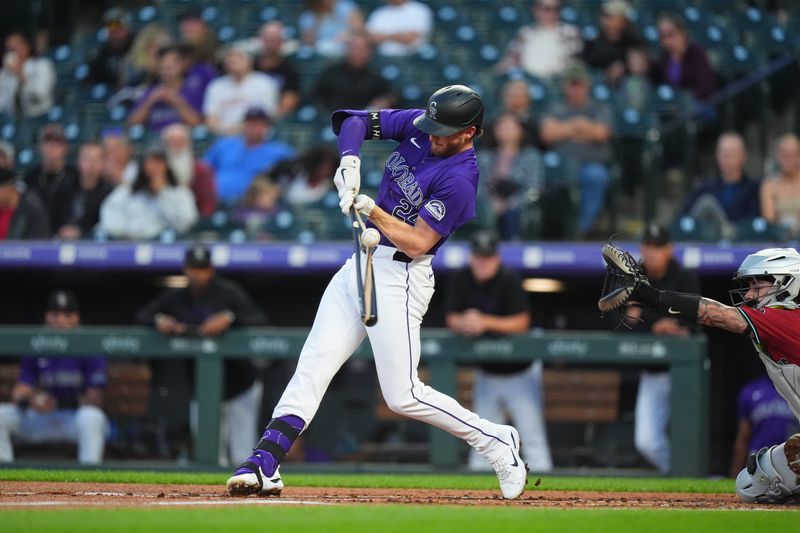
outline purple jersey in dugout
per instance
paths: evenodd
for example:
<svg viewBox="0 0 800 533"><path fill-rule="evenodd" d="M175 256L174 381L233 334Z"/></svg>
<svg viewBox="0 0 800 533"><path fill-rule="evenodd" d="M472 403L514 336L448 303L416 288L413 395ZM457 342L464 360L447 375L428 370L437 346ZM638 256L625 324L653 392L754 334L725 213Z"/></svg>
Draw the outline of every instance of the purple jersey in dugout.
<svg viewBox="0 0 800 533"><path fill-rule="evenodd" d="M101 388L107 385L106 361L102 358L96 357L74 358L60 357L29 357L23 359L20 364L19 381L35 388L40 388L56 397L61 407L72 407L77 406L79 396L88 388Z"/></svg>
<svg viewBox="0 0 800 533"><path fill-rule="evenodd" d="M413 120L425 111L417 109L407 110L386 109L379 111L340 110L332 114L332 130L338 135L342 122L350 116L359 116L368 121L366 140L391 139L400 142L387 158L376 204L384 210L412 226L419 216L442 237L428 253L434 254L452 232L475 216L476 194L479 175L475 153L472 148L449 157L437 157L430 154L431 145L428 135L413 125ZM394 246L383 234L379 244Z"/></svg>
<svg viewBox="0 0 800 533"><path fill-rule="evenodd" d="M748 445L749 453L755 452L762 448L782 443L792 434L798 430L798 421L793 415L786 401L781 397L768 377L764 376L745 385L739 395L738 408L739 420L748 420L751 425L751 435Z"/></svg>

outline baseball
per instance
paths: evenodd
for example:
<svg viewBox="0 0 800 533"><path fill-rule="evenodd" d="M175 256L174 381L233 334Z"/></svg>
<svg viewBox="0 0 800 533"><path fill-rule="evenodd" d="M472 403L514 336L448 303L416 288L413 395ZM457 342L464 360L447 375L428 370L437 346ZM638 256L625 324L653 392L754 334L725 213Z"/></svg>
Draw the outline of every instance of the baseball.
<svg viewBox="0 0 800 533"><path fill-rule="evenodd" d="M371 248L377 246L380 240L380 235L378 231L374 228L368 228L361 234L361 242L364 247Z"/></svg>

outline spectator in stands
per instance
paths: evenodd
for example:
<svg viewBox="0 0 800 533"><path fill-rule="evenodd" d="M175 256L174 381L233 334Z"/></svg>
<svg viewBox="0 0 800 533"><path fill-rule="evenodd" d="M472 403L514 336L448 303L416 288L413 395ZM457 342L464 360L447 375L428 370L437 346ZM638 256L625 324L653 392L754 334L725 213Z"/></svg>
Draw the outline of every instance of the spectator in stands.
<svg viewBox="0 0 800 533"><path fill-rule="evenodd" d="M197 220L197 209L191 192L187 187L179 185L167 162L167 154L160 148L151 148L141 162L139 174L133 183L119 185L106 199L101 206L100 219L100 229L108 236L120 239L154 239L168 230L179 234L187 232Z"/></svg>
<svg viewBox="0 0 800 533"><path fill-rule="evenodd" d="M744 168L747 156L744 140L738 133L729 132L720 136L717 142L716 157L719 174L697 187L689 196L679 212L679 217L690 216L705 227L715 229L719 238L731 238L733 233L732 223L750 220L760 216L760 206L753 200L759 196L759 181L749 179Z"/></svg>
<svg viewBox="0 0 800 533"><path fill-rule="evenodd" d="M181 15L179 26L180 45L181 52L187 62L186 81L188 87L202 95L211 81L219 74L214 64L218 43L214 30L202 17L202 11L192 9Z"/></svg>
<svg viewBox="0 0 800 533"><path fill-rule="evenodd" d="M88 237L99 221L100 215L100 206L113 189L112 184L107 181L103 173L104 165L104 150L101 144L94 142L87 142L80 146L78 158L79 177L65 179L59 183L55 190L53 203L50 209L50 216L55 236L60 239L78 239Z"/></svg>
<svg viewBox="0 0 800 533"><path fill-rule="evenodd" d="M750 454L757 453L761 448L781 444L790 436L800 430L800 426L786 401L777 391L768 376L764 375L742 386L738 399L738 426L733 448L729 477L735 478L746 465L746 459Z"/></svg>
<svg viewBox="0 0 800 533"><path fill-rule="evenodd" d="M14 146L10 143L0 140L0 169L6 169L13 170L15 166L15 155Z"/></svg>
<svg viewBox="0 0 800 533"><path fill-rule="evenodd" d="M312 92L312 97L324 109L328 111L339 109L380 109L388 107L396 100L389 83L370 65L373 53L369 38L364 34L353 34L349 42L347 56L343 61L332 63L322 72L316 85Z"/></svg>
<svg viewBox="0 0 800 533"><path fill-rule="evenodd" d="M46 207L37 193L18 181L12 170L5 168L0 168L0 240L15 240L48 239L51 234L49 218Z"/></svg>
<svg viewBox="0 0 800 533"><path fill-rule="evenodd" d="M625 62L626 72L619 85L617 96L618 101L623 107L641 110L645 110L653 93L653 88L650 78L651 67L650 58L647 49L643 47L631 47L627 49Z"/></svg>
<svg viewBox="0 0 800 533"><path fill-rule="evenodd" d="M268 319L239 285L216 274L211 258L211 251L203 245L195 245L187 248L183 271L188 281L188 287L169 290L163 293L137 313L137 322L144 325L153 326L164 335L187 335L205 337L217 337L231 328L265 325ZM259 434L258 422L263 387L250 360L226 359L224 373L225 377L224 398L220 411L220 464L224 466L241 462L251 454L253 441Z"/></svg>
<svg viewBox="0 0 800 533"><path fill-rule="evenodd" d="M121 85L123 60L132 46L134 36L131 26L131 15L123 9L116 7L108 10L104 15L103 20L107 33L107 38L93 59L89 62L89 73L87 80L93 83L102 83L114 88Z"/></svg>
<svg viewBox="0 0 800 533"><path fill-rule="evenodd" d="M524 133L523 146L532 147L539 149L544 149L540 134L540 124L534 115L530 91L530 86L525 79L513 79L506 82L502 90L502 94L500 116L507 114L512 114L519 120L523 127ZM487 146L497 146L497 141L494 136L494 120L486 128L486 135L485 142Z"/></svg>
<svg viewBox="0 0 800 533"><path fill-rule="evenodd" d="M565 102L554 104L547 112L542 122L541 135L544 142L564 158L574 161L578 164L578 177L581 193L578 229L581 235L585 235L592 227L602 207L610 180L609 164L611 159L610 141L612 133L612 122L611 113L606 104L591 100L589 72L582 63L576 62L565 71L562 84Z"/></svg>
<svg viewBox="0 0 800 533"><path fill-rule="evenodd" d="M287 144L276 140L268 140L271 127L270 117L262 108L252 108L245 113L242 135L218 139L204 156L204 161L214 170L219 198L224 203L233 204L241 199L254 176L261 172L268 171L278 162L295 157L295 150Z"/></svg>
<svg viewBox="0 0 800 533"><path fill-rule="evenodd" d="M778 139L776 159L779 172L762 182L760 194L761 204L761 216L769 222L780 225L787 229L793 238L800 236L800 139L793 134L787 134Z"/></svg>
<svg viewBox="0 0 800 533"><path fill-rule="evenodd" d="M18 379L11 392L11 403L0 404L0 462L10 462L14 460L12 437L19 443L31 443L72 441L78 444L78 459L81 464L94 465L102 462L106 439L109 434L109 423L102 409L103 393L107 380L105 359L98 357L49 357L39 355L22 359ZM70 291L57 291L49 296L45 316L45 324L56 331L74 329L81 324L77 298Z"/></svg>
<svg viewBox="0 0 800 533"><path fill-rule="evenodd" d="M626 72L626 52L633 47L643 46L644 42L636 31L630 19L631 7L625 0L607 0L602 7L600 21L600 33L597 38L586 42L582 56L584 61L590 68L604 71L607 81L612 84L617 84Z"/></svg>
<svg viewBox="0 0 800 533"><path fill-rule="evenodd" d="M522 123L514 114L504 113L492 123L493 136L497 144L496 148L486 149L478 151L478 164L481 176L480 184L491 200L493 211L496 217L501 240L511 240L520 238L522 212L527 198L541 190L544 184L544 173L540 152L534 148L524 146L525 131Z"/></svg>
<svg viewBox="0 0 800 533"><path fill-rule="evenodd" d="M300 92L299 77L297 71L284 54L284 25L278 21L270 21L262 26L259 33L261 51L256 63L256 69L271 77L278 85L280 92L280 102L277 112L280 117L293 113L300 103Z"/></svg>
<svg viewBox="0 0 800 533"><path fill-rule="evenodd" d="M199 214L204 217L211 215L217 208L217 197L216 186L212 169L200 159L195 158L189 130L184 124L174 124L163 129L161 136L162 144L166 151L168 165L175 176L177 183L182 186L189 187L194 197Z"/></svg>
<svg viewBox="0 0 800 533"><path fill-rule="evenodd" d="M503 265L495 237L488 233L482 232L473 236L469 266L456 273L450 286L445 306L447 327L453 332L471 338L500 338L508 335L525 333L531 327L527 297L516 274ZM550 471L553 467L544 424L542 394L542 365L540 360L534 364L499 362L479 364L475 374L474 411L483 418L501 420L508 417L519 431L524 459L532 470L541 472ZM471 452L468 466L474 470L488 469L488 464L477 453Z"/></svg>
<svg viewBox="0 0 800 533"><path fill-rule="evenodd" d="M422 45L428 42L433 29L433 12L426 4L413 0L387 0L386 4L374 10L369 16L366 22L366 29L373 43L378 45L377 52L383 56L407 56L416 53Z"/></svg>
<svg viewBox="0 0 800 533"><path fill-rule="evenodd" d="M217 135L235 135L241 133L244 113L250 108L257 107L265 110L268 114L273 115L277 112L280 100L279 85L269 76L253 70L253 56L241 46L232 46L227 49L224 58L226 75L215 79L209 84L204 97L203 110L209 128Z"/></svg>
<svg viewBox="0 0 800 533"><path fill-rule="evenodd" d="M670 472L670 441L668 431L670 416L670 404L671 382L669 371L660 366L641 370L635 410L634 440L636 448L646 459L662 473ZM674 257L671 235L665 228L652 224L646 228L640 248L642 265L653 287L662 290L669 290L692 294L699 294L699 285L696 275L682 266ZM625 320L634 332L647 332L659 335L686 337L691 334L697 326L672 318L665 318L642 307L630 307L626 312Z"/></svg>
<svg viewBox="0 0 800 533"><path fill-rule="evenodd" d="M536 23L521 28L515 38L510 44L504 57L498 65L498 70L504 72L513 68L519 68L531 75L546 79L558 76L569 63L571 58L580 53L583 45L579 31L575 26L560 22L561 4L559 0L535 0L532 7Z"/></svg>
<svg viewBox="0 0 800 533"><path fill-rule="evenodd" d="M660 60L654 71L654 83L659 84L666 84L675 88L689 91L699 101L704 101L716 91L715 74L709 62L706 51L701 45L690 40L685 24L678 16L661 16L657 23L662 51Z"/></svg>
<svg viewBox="0 0 800 533"><path fill-rule="evenodd" d="M259 174L252 181L245 194L242 204L233 211L232 216L234 220L245 228L249 240L263 240L272 238L266 230L266 225L270 222L280 213L287 210L282 203L282 187L268 174Z"/></svg>
<svg viewBox="0 0 800 533"><path fill-rule="evenodd" d="M52 201L52 195L59 182L68 178L77 178L77 169L71 164L67 163L69 148L63 127L59 124L48 124L39 131L38 149L40 158L40 162L25 174L25 183L30 190L35 191L48 207Z"/></svg>
<svg viewBox="0 0 800 533"><path fill-rule="evenodd" d="M307 0L305 10L299 15L298 26L303 43L314 47L317 54L328 57L340 57L345 54L347 40L350 34L362 31L364 27L363 15L356 5L350 0Z"/></svg>
<svg viewBox="0 0 800 533"><path fill-rule="evenodd" d="M313 204L321 201L332 188L332 182L331 178L335 173L339 165L339 158L336 151L325 145L317 145L309 148L291 164L287 166L285 174L276 169L273 173L279 180L284 183L285 199L288 204L294 206Z"/></svg>
<svg viewBox="0 0 800 533"><path fill-rule="evenodd" d="M45 114L53 105L56 80L56 73L51 60L45 57L35 57L30 43L22 32L14 31L6 36L0 74L0 114L6 114L12 117L18 115L27 118L38 117Z"/></svg>
<svg viewBox="0 0 800 533"><path fill-rule="evenodd" d="M134 181L138 173L138 164L134 157L134 149L124 132L120 129L110 129L102 133L102 145L105 153L104 164L104 174L106 179L114 186L124 183L129 184Z"/></svg>
<svg viewBox="0 0 800 533"><path fill-rule="evenodd" d="M185 75L186 65L185 61L177 47L166 47L159 52L159 80L151 85L138 100L128 119L129 124L144 124L152 130L159 131L169 124L180 122L193 126L198 125L202 120L201 113L204 87L191 87L186 81Z"/></svg>
<svg viewBox="0 0 800 533"><path fill-rule="evenodd" d="M159 51L171 44L171 38L167 30L161 25L152 23L140 30L128 52L122 61L121 72L121 84L126 87L137 87L141 85L148 86L158 80Z"/></svg>

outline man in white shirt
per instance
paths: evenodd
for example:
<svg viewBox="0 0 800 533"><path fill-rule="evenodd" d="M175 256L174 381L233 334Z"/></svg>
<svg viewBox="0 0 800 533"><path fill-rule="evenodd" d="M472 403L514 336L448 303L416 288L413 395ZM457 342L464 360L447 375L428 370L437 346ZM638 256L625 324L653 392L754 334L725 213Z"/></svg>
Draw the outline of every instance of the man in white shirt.
<svg viewBox="0 0 800 533"><path fill-rule="evenodd" d="M254 59L244 48L233 46L226 51L224 62L227 74L212 81L209 85L204 97L203 110L208 127L217 135L236 135L241 133L244 115L249 108L261 108L271 115L277 112L280 101L280 91L278 85L271 77L253 70Z"/></svg>
<svg viewBox="0 0 800 533"><path fill-rule="evenodd" d="M378 46L377 51L380 55L389 56L406 56L416 53L421 45L427 42L433 26L433 13L427 5L413 0L388 0L386 5L375 9L367 19L366 28L374 43Z"/></svg>
<svg viewBox="0 0 800 533"><path fill-rule="evenodd" d="M534 76L547 79L558 77L570 63L570 59L581 52L583 45L579 30L574 26L560 22L561 0L535 0L532 7L535 23L520 28L516 37L510 44L505 57L497 67L502 72L512 68L519 68Z"/></svg>

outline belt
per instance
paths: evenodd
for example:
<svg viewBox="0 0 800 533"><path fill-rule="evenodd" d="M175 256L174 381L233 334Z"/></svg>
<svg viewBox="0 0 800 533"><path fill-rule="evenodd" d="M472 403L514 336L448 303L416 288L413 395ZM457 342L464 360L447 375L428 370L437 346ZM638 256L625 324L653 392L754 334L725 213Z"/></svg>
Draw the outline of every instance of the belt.
<svg viewBox="0 0 800 533"><path fill-rule="evenodd" d="M414 260L408 256L403 252L399 250L397 250L393 255L392 259L399 262L406 263L410 263Z"/></svg>

